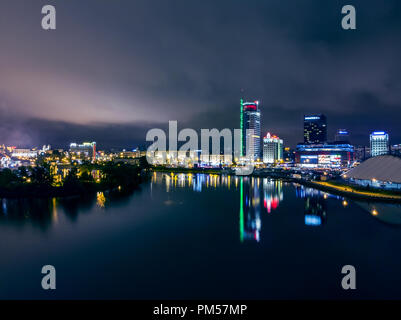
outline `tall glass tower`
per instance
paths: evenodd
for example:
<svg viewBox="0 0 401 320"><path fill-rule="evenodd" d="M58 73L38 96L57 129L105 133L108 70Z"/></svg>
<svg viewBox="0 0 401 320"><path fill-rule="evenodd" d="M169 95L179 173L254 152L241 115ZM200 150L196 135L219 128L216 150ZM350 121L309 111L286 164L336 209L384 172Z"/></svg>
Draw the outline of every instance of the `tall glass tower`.
<svg viewBox="0 0 401 320"><path fill-rule="evenodd" d="M322 114L316 115L304 115L304 144L322 144L327 142L327 121L326 116Z"/></svg>
<svg viewBox="0 0 401 320"><path fill-rule="evenodd" d="M246 156L249 161L254 161L260 158L261 150L261 130L260 119L261 115L259 107L259 101L249 102L244 102L241 98L241 156Z"/></svg>

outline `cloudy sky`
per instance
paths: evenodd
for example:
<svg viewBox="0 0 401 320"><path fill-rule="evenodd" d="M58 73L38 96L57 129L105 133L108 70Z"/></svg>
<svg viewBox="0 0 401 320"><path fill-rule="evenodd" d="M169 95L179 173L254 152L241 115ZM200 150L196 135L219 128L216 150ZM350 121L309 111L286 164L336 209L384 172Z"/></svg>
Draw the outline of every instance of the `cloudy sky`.
<svg viewBox="0 0 401 320"><path fill-rule="evenodd" d="M368 134L374 130L388 130L393 143L401 143L401 0L329 1L311 0L65 0L0 0L0 143L24 146L48 144L64 148L71 141L96 140L100 148L131 147L143 144L148 128L166 126L168 120L178 120L179 128L239 128L239 99L261 100L262 109L262 127L264 132L270 131L282 137L287 145L293 146L302 140L303 125L302 118L304 113L324 113L328 116L329 139L338 128L348 128L354 143L368 145ZM357 12L357 30L347 32L341 28L341 7L353 3ZM53 4L57 10L57 31L45 31L41 29L42 5Z"/></svg>

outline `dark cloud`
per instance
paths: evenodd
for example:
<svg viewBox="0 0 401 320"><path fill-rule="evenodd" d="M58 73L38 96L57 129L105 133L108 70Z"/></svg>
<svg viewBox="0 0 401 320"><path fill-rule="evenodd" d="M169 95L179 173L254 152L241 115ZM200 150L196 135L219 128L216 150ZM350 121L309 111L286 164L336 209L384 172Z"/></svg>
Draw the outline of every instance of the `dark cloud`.
<svg viewBox="0 0 401 320"><path fill-rule="evenodd" d="M0 127L0 135L4 144L9 145L16 145L22 147L41 146L45 144L49 144L54 148L61 148L67 150L70 142L96 141L99 150L122 149L124 148L128 150L138 147L142 148L146 148L146 132L152 128L158 127L167 131L167 126L163 123L146 123L116 124L101 123L81 124L77 124L60 121L56 121L33 118L1 118L5 121Z"/></svg>
<svg viewBox="0 0 401 320"><path fill-rule="evenodd" d="M305 0L301 2L270 0L207 0L203 1L177 0L164 1L160 0L97 0L41 1L3 0L0 5L0 36L2 40L0 55L0 107L9 120L0 124L1 138L8 131L7 140L15 144L44 143L63 145L74 139L95 140L106 146L139 144L146 134L146 128L153 124L158 127L169 120L178 120L180 126L199 128L238 128L240 96L262 102L262 128L282 136L287 144L292 145L302 140L302 115L311 112L327 113L330 137L337 128L349 128L356 143L367 144L369 131L378 129L389 131L393 142L401 142L401 84L401 50L399 39L401 32L401 2L397 0L331 1ZM46 32L40 29L41 6L50 3L56 4L58 18L56 32ZM357 11L357 31L345 31L340 28L341 7L346 4L354 4ZM21 123L20 118L27 119L24 124L10 129L10 123Z"/></svg>

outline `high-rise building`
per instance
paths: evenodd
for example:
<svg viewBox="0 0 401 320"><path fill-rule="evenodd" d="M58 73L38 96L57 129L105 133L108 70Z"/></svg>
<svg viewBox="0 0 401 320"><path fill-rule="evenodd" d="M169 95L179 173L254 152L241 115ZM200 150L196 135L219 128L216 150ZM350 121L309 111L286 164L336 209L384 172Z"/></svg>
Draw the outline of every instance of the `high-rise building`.
<svg viewBox="0 0 401 320"><path fill-rule="evenodd" d="M345 142L349 143L350 142L350 138L348 130L344 129L338 129L335 136L335 142Z"/></svg>
<svg viewBox="0 0 401 320"><path fill-rule="evenodd" d="M327 142L327 121L326 116L322 114L316 115L304 115L304 144L321 144Z"/></svg>
<svg viewBox="0 0 401 320"><path fill-rule="evenodd" d="M283 158L283 140L276 136L269 133L267 133L267 134L263 139L263 162L266 163L275 163L281 161Z"/></svg>
<svg viewBox="0 0 401 320"><path fill-rule="evenodd" d="M372 133L371 132L370 138L371 156L373 157L381 155L388 154L389 152L389 136L386 132L382 131L377 131Z"/></svg>
<svg viewBox="0 0 401 320"><path fill-rule="evenodd" d="M260 158L261 131L261 127L260 120L261 115L259 107L259 101L249 102L244 102L241 98L241 156L246 156L248 160L254 161Z"/></svg>

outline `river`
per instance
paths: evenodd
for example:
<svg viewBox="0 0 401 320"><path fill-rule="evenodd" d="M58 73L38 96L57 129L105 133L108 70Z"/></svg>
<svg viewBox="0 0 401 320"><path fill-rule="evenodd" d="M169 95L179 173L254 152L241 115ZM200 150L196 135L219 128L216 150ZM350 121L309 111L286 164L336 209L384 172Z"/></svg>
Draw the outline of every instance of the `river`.
<svg viewBox="0 0 401 320"><path fill-rule="evenodd" d="M201 174L178 174L154 173L151 179L130 195L115 196L99 193L94 197L65 199L0 199L0 299L320 299L401 298L401 205L357 202L303 186L272 179ZM41 267L52 264L56 269L56 290L42 290L41 285ZM356 290L344 290L341 286L341 270L344 265L353 265L356 270Z"/></svg>

